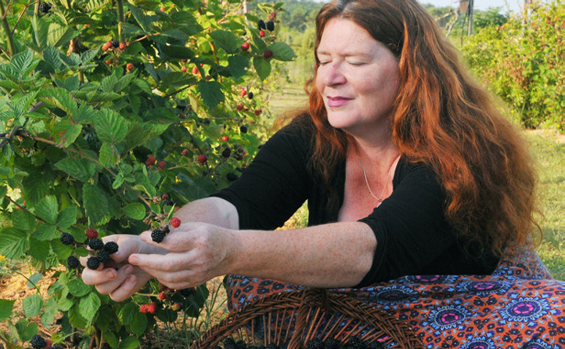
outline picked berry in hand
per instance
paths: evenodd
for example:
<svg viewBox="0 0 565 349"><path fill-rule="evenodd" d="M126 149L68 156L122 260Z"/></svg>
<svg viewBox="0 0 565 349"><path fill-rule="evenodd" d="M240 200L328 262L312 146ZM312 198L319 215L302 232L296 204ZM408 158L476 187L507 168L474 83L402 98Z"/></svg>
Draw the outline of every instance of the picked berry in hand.
<svg viewBox="0 0 565 349"><path fill-rule="evenodd" d="M107 250L103 250L98 252L97 257L100 263L102 264L110 260L110 255Z"/></svg>
<svg viewBox="0 0 565 349"><path fill-rule="evenodd" d="M167 226L166 226L162 228L163 233L166 235L169 233L170 233L170 228Z"/></svg>
<svg viewBox="0 0 565 349"><path fill-rule="evenodd" d="M158 229L154 229L151 234L151 237L153 241L158 243L162 242L165 236L165 234L162 230L157 228Z"/></svg>
<svg viewBox="0 0 565 349"><path fill-rule="evenodd" d="M80 263L78 258L74 256L69 256L67 260L67 266L71 269L75 269L79 267Z"/></svg>
<svg viewBox="0 0 565 349"><path fill-rule="evenodd" d="M181 225L181 220L179 218L175 217L173 218L172 218L170 223L172 227L177 228Z"/></svg>
<svg viewBox="0 0 565 349"><path fill-rule="evenodd" d="M108 254L113 254L117 252L119 248L118 244L112 241L110 241L104 245L104 250L108 252Z"/></svg>
<svg viewBox="0 0 565 349"><path fill-rule="evenodd" d="M104 248L104 244L103 241L97 238L93 239L91 239L88 244L91 249L96 251L101 250Z"/></svg>
<svg viewBox="0 0 565 349"><path fill-rule="evenodd" d="M90 239L98 238L99 235L96 229L91 228L87 230L86 233L87 238Z"/></svg>
<svg viewBox="0 0 565 349"><path fill-rule="evenodd" d="M99 268L100 264L100 262L98 258L96 257L89 257L87 261L87 267L90 269L95 270Z"/></svg>
<svg viewBox="0 0 565 349"><path fill-rule="evenodd" d="M41 349L46 347L47 345L47 344L46 340L42 337L38 335L34 335L30 342L31 346L32 344L33 349Z"/></svg>
<svg viewBox="0 0 565 349"><path fill-rule="evenodd" d="M74 236L68 233L62 233L60 239L61 242L65 245L70 245L74 243L75 241Z"/></svg>

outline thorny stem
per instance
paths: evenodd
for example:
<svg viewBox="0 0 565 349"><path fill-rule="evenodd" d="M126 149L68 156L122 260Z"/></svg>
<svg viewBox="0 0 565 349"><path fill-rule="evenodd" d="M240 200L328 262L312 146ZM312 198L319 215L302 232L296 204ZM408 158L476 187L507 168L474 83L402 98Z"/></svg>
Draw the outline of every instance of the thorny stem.
<svg viewBox="0 0 565 349"><path fill-rule="evenodd" d="M15 44L14 43L12 33L10 29L7 17L7 13L5 10L3 1L4 0L0 1L0 15L3 29L7 38L8 47L8 52L9 56L13 56L16 52Z"/></svg>
<svg viewBox="0 0 565 349"><path fill-rule="evenodd" d="M123 0L117 0L117 4L118 22L118 31L119 41L125 43L125 36L123 32L124 14L124 9Z"/></svg>
<svg viewBox="0 0 565 349"><path fill-rule="evenodd" d="M28 209L23 206L20 205L11 198L10 196L6 195L3 197L6 198L13 204L17 206L17 208L29 213L33 216L38 220L42 222L46 223L46 221L28 210Z"/></svg>

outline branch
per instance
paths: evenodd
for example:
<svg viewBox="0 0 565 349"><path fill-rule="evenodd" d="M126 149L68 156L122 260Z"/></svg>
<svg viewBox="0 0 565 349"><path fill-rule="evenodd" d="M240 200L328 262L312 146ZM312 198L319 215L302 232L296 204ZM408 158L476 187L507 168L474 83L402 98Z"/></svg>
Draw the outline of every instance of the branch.
<svg viewBox="0 0 565 349"><path fill-rule="evenodd" d="M0 14L2 25L2 27L7 37L8 45L8 52L9 56L13 56L16 52L15 44L14 43L12 33L10 29L7 17L7 13L5 10L3 1L0 1Z"/></svg>
<svg viewBox="0 0 565 349"><path fill-rule="evenodd" d="M24 14L28 7L29 6L24 6L24 8L20 14L13 28L12 29L11 34L13 37L16 28Z"/></svg>
<svg viewBox="0 0 565 349"><path fill-rule="evenodd" d="M15 205L20 209L26 212L31 214L33 216L38 220L42 222L47 223L45 220L39 217L33 213L23 206L21 206L10 197L11 196L5 195L4 197L8 199L11 203Z"/></svg>

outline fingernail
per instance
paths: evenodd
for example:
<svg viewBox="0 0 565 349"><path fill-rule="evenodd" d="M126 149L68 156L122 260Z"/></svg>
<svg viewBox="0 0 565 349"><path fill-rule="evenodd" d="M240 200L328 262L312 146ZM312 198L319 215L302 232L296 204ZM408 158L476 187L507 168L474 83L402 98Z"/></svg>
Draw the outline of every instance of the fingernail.
<svg viewBox="0 0 565 349"><path fill-rule="evenodd" d="M131 265L128 265L124 266L124 272L127 274L129 274L133 272L133 267Z"/></svg>
<svg viewBox="0 0 565 349"><path fill-rule="evenodd" d="M130 256L129 261L129 262L133 264L137 264L139 260L138 259L138 258L134 256Z"/></svg>
<svg viewBox="0 0 565 349"><path fill-rule="evenodd" d="M127 277L126 282L129 283L135 283L135 276L131 275Z"/></svg>
<svg viewBox="0 0 565 349"><path fill-rule="evenodd" d="M114 271L110 270L106 272L106 277L110 279L111 279L115 278L115 274Z"/></svg>

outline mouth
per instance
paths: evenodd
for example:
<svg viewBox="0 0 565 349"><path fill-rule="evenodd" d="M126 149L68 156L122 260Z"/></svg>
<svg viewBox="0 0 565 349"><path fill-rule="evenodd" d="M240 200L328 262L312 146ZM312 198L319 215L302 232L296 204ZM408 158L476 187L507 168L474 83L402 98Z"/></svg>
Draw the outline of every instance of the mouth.
<svg viewBox="0 0 565 349"><path fill-rule="evenodd" d="M333 108L340 107L348 103L351 99L349 98L338 96L333 97L329 96L327 96L327 106Z"/></svg>

